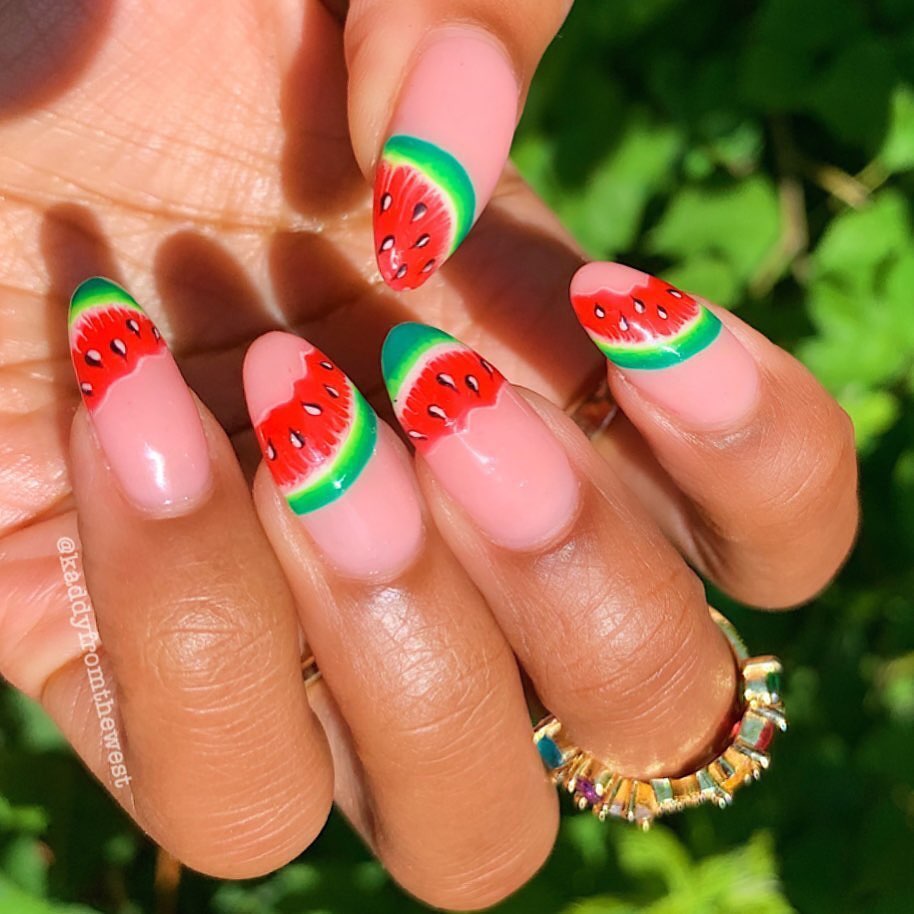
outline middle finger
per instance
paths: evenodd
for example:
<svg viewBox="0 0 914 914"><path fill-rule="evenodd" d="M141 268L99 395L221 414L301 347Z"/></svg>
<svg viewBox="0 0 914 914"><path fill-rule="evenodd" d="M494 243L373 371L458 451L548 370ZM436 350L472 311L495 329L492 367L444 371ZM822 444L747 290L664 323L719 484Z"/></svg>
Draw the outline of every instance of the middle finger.
<svg viewBox="0 0 914 914"><path fill-rule="evenodd" d="M485 597L546 706L565 722L577 742L634 776L648 778L684 768L706 757L723 733L735 699L735 666L729 646L709 615L701 583L649 515L565 415L538 398L521 396L487 360L444 333L419 324L401 324L388 335L381 361L397 417L420 454L419 475L440 530Z"/></svg>

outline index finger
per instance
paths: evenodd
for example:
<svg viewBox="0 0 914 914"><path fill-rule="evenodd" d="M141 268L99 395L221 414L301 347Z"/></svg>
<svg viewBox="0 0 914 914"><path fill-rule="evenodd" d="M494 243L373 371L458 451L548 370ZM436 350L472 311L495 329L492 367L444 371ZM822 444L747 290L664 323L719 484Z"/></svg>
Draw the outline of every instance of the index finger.
<svg viewBox="0 0 914 914"><path fill-rule="evenodd" d="M365 174L375 173L374 225L376 254L382 276L393 289L413 289L423 284L460 244L489 201L506 162L527 87L542 54L571 8L568 0L540 0L536 3L506 3L488 0L354 0L347 16L345 39L349 76L349 124L355 154Z"/></svg>

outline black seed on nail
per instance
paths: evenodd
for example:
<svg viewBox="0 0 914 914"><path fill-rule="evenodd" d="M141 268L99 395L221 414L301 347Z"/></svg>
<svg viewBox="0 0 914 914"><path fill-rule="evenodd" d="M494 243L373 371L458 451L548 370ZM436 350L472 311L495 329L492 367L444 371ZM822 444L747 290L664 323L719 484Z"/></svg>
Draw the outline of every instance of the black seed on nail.
<svg viewBox="0 0 914 914"><path fill-rule="evenodd" d="M322 407L316 404L310 403L302 403L303 408L305 412L312 416L316 416L321 415L323 411Z"/></svg>
<svg viewBox="0 0 914 914"><path fill-rule="evenodd" d="M441 419L446 421L448 417L444 410L439 406L432 404L427 409L428 414L433 417Z"/></svg>
<svg viewBox="0 0 914 914"><path fill-rule="evenodd" d="M431 259L424 265L420 272L424 274L424 273L428 273L434 268L435 264L435 259Z"/></svg>
<svg viewBox="0 0 914 914"><path fill-rule="evenodd" d="M333 370L333 364L326 360L322 360L319 364L323 368L327 370Z"/></svg>
<svg viewBox="0 0 914 914"><path fill-rule="evenodd" d="M80 385L80 389L83 394L90 397L93 393L93 388L91 384L87 382L82 382Z"/></svg>
<svg viewBox="0 0 914 914"><path fill-rule="evenodd" d="M402 264L397 270L395 275L397 279L402 279L406 275L407 271L407 264Z"/></svg>
<svg viewBox="0 0 914 914"><path fill-rule="evenodd" d="M387 235L383 240L380 246L379 251L383 253L393 248L394 244L394 237L391 235Z"/></svg>
<svg viewBox="0 0 914 914"><path fill-rule="evenodd" d="M437 382L442 385L449 387L456 391L457 390L457 386L452 376L446 373L439 373L436 377Z"/></svg>
<svg viewBox="0 0 914 914"><path fill-rule="evenodd" d="M268 459L272 461L276 459L277 453L275 448L269 439L266 444L265 453Z"/></svg>
<svg viewBox="0 0 914 914"><path fill-rule="evenodd" d="M606 314L605 310L597 303L594 308L594 313L596 318L601 320L605 318Z"/></svg>
<svg viewBox="0 0 914 914"><path fill-rule="evenodd" d="M138 337L140 336L140 327L137 321L133 318L129 318L126 322L126 326L129 331Z"/></svg>
<svg viewBox="0 0 914 914"><path fill-rule="evenodd" d="M675 289L669 287L668 293L675 298L680 299L683 297L682 293Z"/></svg>
<svg viewBox="0 0 914 914"><path fill-rule="evenodd" d="M297 449L301 449L305 445L305 440L303 436L295 430L291 429L289 431L289 439L292 445Z"/></svg>
<svg viewBox="0 0 914 914"><path fill-rule="evenodd" d="M657 312L659 317L665 321L668 317L668 312L662 307L658 305Z"/></svg>
<svg viewBox="0 0 914 914"><path fill-rule="evenodd" d="M629 324L627 320L624 316L620 316L618 325L621 331L626 332L629 328Z"/></svg>
<svg viewBox="0 0 914 914"><path fill-rule="evenodd" d="M411 221L416 221L424 216L427 212L427 206L421 202L416 204L413 210Z"/></svg>
<svg viewBox="0 0 914 914"><path fill-rule="evenodd" d="M465 376L465 383L474 393L478 394L480 389L479 380L473 375L469 374Z"/></svg>
<svg viewBox="0 0 914 914"><path fill-rule="evenodd" d="M382 213L387 211L392 204L392 198L391 194L385 192L380 199L380 210Z"/></svg>
<svg viewBox="0 0 914 914"><path fill-rule="evenodd" d="M109 345L112 351L116 354L124 358L127 356L127 347L125 343L118 338L114 338Z"/></svg>
<svg viewBox="0 0 914 914"><path fill-rule="evenodd" d="M85 353L84 358L87 364L93 367L102 367L102 360L101 355L96 349L90 349Z"/></svg>
<svg viewBox="0 0 914 914"><path fill-rule="evenodd" d="M161 335L157 327L153 326L152 331L154 337L158 342L161 338Z"/></svg>
<svg viewBox="0 0 914 914"><path fill-rule="evenodd" d="M419 248L425 247L429 244L430 240L430 235L424 234L419 237L414 246L414 247Z"/></svg>
<svg viewBox="0 0 914 914"><path fill-rule="evenodd" d="M407 433L409 438L416 439L426 439L427 436L420 432L415 430L409 430Z"/></svg>
<svg viewBox="0 0 914 914"><path fill-rule="evenodd" d="M492 365L484 358L480 357L479 361L484 370L490 375L494 375L494 369Z"/></svg>
<svg viewBox="0 0 914 914"><path fill-rule="evenodd" d="M644 302L638 299L633 299L634 307L637 313L641 314L645 312L646 308Z"/></svg>
<svg viewBox="0 0 914 914"><path fill-rule="evenodd" d="M331 386L325 384L324 387L330 397L335 398L339 398L340 394L338 390Z"/></svg>

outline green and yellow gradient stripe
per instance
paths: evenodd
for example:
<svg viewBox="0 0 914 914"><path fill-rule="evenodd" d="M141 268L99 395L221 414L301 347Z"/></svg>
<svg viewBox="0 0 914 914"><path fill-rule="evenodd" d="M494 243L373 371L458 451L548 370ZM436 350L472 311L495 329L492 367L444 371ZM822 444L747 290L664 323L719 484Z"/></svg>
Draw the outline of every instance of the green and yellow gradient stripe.
<svg viewBox="0 0 914 914"><path fill-rule="evenodd" d="M434 144L409 135L397 134L388 139L382 151L382 158L393 167L402 166L410 167L420 173L427 182L436 186L449 203L454 215L454 233L449 246L448 256L458 247L472 226L475 214L475 192L471 181L464 168L454 156Z"/></svg>
<svg viewBox="0 0 914 914"><path fill-rule="evenodd" d="M598 334L592 334L593 341L608 359L621 368L655 370L667 368L682 363L702 351L714 342L720 334L722 326L720 319L708 309L702 306L698 315L676 335L640 345L614 345Z"/></svg>
<svg viewBox="0 0 914 914"><path fill-rule="evenodd" d="M112 306L132 309L141 313L145 313L140 305L122 287L110 280L100 277L93 277L82 282L72 294L68 316L68 326L72 327L80 316L91 310L101 310Z"/></svg>
<svg viewBox="0 0 914 914"><path fill-rule="evenodd" d="M377 440L377 415L355 386L350 383L353 399L353 421L347 437L339 452L322 470L318 478L312 479L300 490L284 493L289 506L295 514L302 515L319 509L341 497L359 477L375 451Z"/></svg>

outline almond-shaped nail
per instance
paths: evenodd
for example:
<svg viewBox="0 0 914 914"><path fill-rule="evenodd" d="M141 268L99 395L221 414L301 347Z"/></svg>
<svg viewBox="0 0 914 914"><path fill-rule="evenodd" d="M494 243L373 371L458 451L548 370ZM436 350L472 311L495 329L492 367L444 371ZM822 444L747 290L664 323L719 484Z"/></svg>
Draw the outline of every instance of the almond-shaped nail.
<svg viewBox="0 0 914 914"><path fill-rule="evenodd" d="M374 232L377 260L382 277L394 290L413 289L423 284L458 247L490 199L507 159L517 119L519 90L512 65L503 47L488 33L470 26L454 26L435 31L426 41L402 87L376 172L374 200Z"/></svg>
<svg viewBox="0 0 914 914"><path fill-rule="evenodd" d="M208 492L212 479L209 453L197 408L186 384L158 329L140 306L125 290L110 280L96 277L83 282L72 295L68 320L71 355L80 390L98 441L125 496L141 510L172 515L191 508Z"/></svg>
<svg viewBox="0 0 914 914"><path fill-rule="evenodd" d="M582 266L571 280L570 299L580 322L606 358L621 369L629 380L654 402L692 424L709 427L723 427L739 421L751 411L757 400L759 387L758 370L754 359L711 310L687 293L658 278L620 264L595 262Z"/></svg>
<svg viewBox="0 0 914 914"><path fill-rule="evenodd" d="M393 327L382 349L382 369L398 421L441 483L492 541L509 548L527 550L546 544L567 529L576 512L580 487L563 448L538 416L488 360L444 332L418 323L406 323Z"/></svg>
<svg viewBox="0 0 914 914"><path fill-rule="evenodd" d="M344 573L358 578L387 577L402 570L417 556L423 537L423 521L417 490L408 459L392 431L377 420L375 412L341 369L310 343L292 334L271 331L254 342L244 358L244 387L250 416L265 459L277 487L330 563Z"/></svg>

